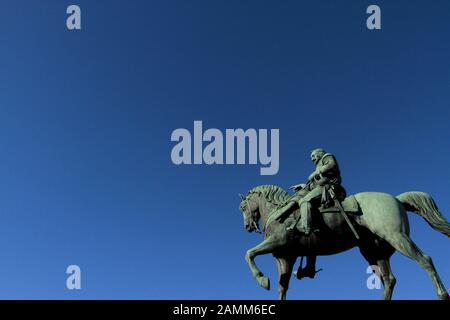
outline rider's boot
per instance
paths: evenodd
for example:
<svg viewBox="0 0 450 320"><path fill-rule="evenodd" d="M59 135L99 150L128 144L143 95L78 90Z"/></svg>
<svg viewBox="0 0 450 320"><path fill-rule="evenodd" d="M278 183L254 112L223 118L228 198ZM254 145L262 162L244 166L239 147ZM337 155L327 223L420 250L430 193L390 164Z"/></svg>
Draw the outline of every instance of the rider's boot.
<svg viewBox="0 0 450 320"><path fill-rule="evenodd" d="M307 256L307 262L305 267L303 268L300 264L298 270L295 274L296 278L300 280L307 277L312 279L315 278L316 273L317 273L323 270L322 269L316 270L316 256Z"/></svg>

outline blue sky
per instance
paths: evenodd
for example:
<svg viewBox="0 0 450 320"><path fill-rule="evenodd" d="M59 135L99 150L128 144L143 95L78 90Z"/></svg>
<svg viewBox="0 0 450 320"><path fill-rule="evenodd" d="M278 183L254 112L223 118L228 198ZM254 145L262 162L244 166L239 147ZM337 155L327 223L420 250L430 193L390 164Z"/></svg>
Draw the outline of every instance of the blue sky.
<svg viewBox="0 0 450 320"><path fill-rule="evenodd" d="M449 220L450 141L449 127L450 111L450 3L446 1L375 1L382 9L382 31L368 31L365 26L367 1L208 1L16 1L2 1L0 8L0 220L0 298L67 299L277 299L275 262L271 256L257 258L258 265L272 280L272 291L266 292L255 283L243 258L246 250L261 241L258 235L244 233L238 195L260 184L276 184L285 188L304 181L313 168L308 156L311 149L320 146L337 155L348 192L382 191L396 195L413 189L430 193ZM280 128L280 170L276 176L259 176L259 165L212 166L175 166L171 160L171 132L179 127L193 130L193 120L202 120L204 128ZM343 254L318 258L318 266L324 269L315 280L291 281L289 299L378 299L382 291L366 289L366 263L356 248ZM435 299L432 282L418 265L396 252L391 262L398 281L394 294L395 299ZM410 214L412 239L432 258L446 286L450 288L450 267L447 238L431 229L423 220ZM82 31L66 30L66 6L76 2L82 9ZM66 266L78 264L82 272L82 290L66 290Z"/></svg>

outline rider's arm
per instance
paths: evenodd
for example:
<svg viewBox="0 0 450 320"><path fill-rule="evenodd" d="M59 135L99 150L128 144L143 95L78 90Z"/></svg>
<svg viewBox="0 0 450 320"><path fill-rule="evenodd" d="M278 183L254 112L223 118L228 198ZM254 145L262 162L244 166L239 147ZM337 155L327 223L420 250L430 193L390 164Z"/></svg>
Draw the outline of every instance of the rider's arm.
<svg viewBox="0 0 450 320"><path fill-rule="evenodd" d="M331 170L335 168L337 164L333 156L332 155L328 155L324 157L322 161L323 161L323 166L321 166L318 170L320 174L322 174L326 173Z"/></svg>

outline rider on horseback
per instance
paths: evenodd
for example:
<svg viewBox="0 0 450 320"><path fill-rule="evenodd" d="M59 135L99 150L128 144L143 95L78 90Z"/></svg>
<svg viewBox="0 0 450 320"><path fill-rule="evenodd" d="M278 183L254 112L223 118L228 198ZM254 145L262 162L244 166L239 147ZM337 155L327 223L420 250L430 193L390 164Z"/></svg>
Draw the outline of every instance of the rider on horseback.
<svg viewBox="0 0 450 320"><path fill-rule="evenodd" d="M315 149L310 156L316 167L307 184L301 187L294 197L277 186L260 186L252 189L246 197L241 196L240 210L243 214L245 230L250 231L259 231L258 223L261 222L264 227L264 240L246 252L245 258L255 279L265 289L270 289L270 282L259 269L254 260L257 256L270 253L277 259L277 268L279 276L279 291L281 299L285 299L291 273L297 257L301 256L300 265L295 275L299 279L306 277L314 278L316 256L340 253L354 247L359 247L362 254L370 265L377 264L384 286L383 299L391 299L396 280L390 268L390 258L396 250L417 262L428 274L432 280L439 298L449 300L449 295L436 270L430 257L421 251L408 235L409 227L406 211L415 212L430 224L432 228L450 238L450 224L438 209L431 196L423 192L406 192L396 197L382 192L360 192L343 201L339 201L345 193L340 185L340 173L335 157L322 150ZM317 222L317 226L324 226L323 232L306 237L286 231L286 221L292 224L293 218L277 223L272 223L282 215L287 216L299 205L304 216L311 215L311 205L323 205L320 194L328 187L329 196L334 206L318 212L328 212ZM346 212L356 213L357 218L350 220ZM305 255L307 259L307 265L303 268L302 263ZM335 212L340 212L341 216L333 216ZM304 220L309 228L309 222ZM297 198L296 202L291 200ZM351 237L352 232L355 238Z"/></svg>
<svg viewBox="0 0 450 320"><path fill-rule="evenodd" d="M319 148L311 151L311 160L316 166L316 170L310 175L306 184L297 185L292 187L297 193L286 206L282 209L277 218L280 219L288 212L292 212L291 208L297 204L300 209L300 215L293 225L287 228L287 230L295 230L300 219L302 225L296 229L309 237L311 231L312 209L317 209L321 206L326 207L332 203L333 199L330 199L330 188L337 198L342 201L346 195L345 189L341 185L341 179L340 170L335 156Z"/></svg>
<svg viewBox="0 0 450 320"><path fill-rule="evenodd" d="M275 219L281 220L287 213L294 212L291 209L297 205L300 209L300 214L293 224L285 230L290 231L297 230L309 237L311 230L312 210L321 207L327 207L331 205L334 200L343 201L346 196L346 191L341 185L341 178L339 166L334 155L325 152L325 150L319 148L311 151L311 160L316 166L315 171L310 175L306 184L300 184L290 187L297 192L287 205L285 205L277 215ZM299 279L306 277L314 278L316 273L322 269L315 271L316 255L308 255L305 269L301 263L295 276ZM336 195L334 199L330 199L330 194ZM301 220L301 226L297 227L299 220Z"/></svg>

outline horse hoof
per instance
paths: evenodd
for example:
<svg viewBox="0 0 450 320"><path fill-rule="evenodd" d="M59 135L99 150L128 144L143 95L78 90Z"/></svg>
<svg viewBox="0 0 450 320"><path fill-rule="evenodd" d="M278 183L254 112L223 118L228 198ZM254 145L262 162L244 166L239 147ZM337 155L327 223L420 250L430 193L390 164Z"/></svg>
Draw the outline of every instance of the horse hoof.
<svg viewBox="0 0 450 320"><path fill-rule="evenodd" d="M448 293L444 293L439 295L438 294L438 299L441 300L450 300L450 297Z"/></svg>
<svg viewBox="0 0 450 320"><path fill-rule="evenodd" d="M258 282L261 286L262 287L267 290L270 290L270 282L269 278L265 277L261 277Z"/></svg>

